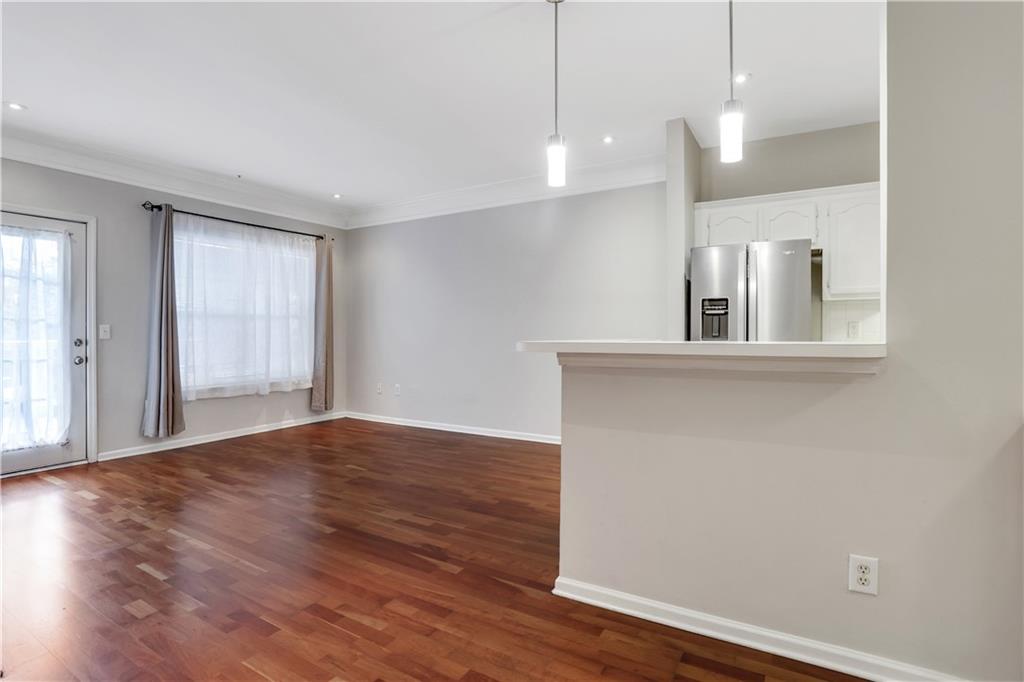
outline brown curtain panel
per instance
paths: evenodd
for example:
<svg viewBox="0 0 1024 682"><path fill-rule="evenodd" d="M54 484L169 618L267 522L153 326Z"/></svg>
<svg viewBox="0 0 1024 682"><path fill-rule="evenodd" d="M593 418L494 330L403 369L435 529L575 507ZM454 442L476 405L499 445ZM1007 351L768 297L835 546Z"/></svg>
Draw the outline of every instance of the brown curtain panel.
<svg viewBox="0 0 1024 682"><path fill-rule="evenodd" d="M327 235L316 241L316 249L314 351L311 400L311 411L324 412L332 411L334 407L333 332L333 240Z"/></svg>
<svg viewBox="0 0 1024 682"><path fill-rule="evenodd" d="M147 381L142 432L146 437L163 438L182 432L185 428L179 362L175 288L173 209L170 204L163 204L162 209L152 211L152 228L154 243Z"/></svg>

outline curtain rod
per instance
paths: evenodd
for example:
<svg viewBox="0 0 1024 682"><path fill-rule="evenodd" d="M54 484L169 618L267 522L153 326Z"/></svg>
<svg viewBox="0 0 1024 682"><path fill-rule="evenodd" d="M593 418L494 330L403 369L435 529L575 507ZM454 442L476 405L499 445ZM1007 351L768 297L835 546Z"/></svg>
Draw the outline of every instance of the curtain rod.
<svg viewBox="0 0 1024 682"><path fill-rule="evenodd" d="M303 236L312 237L316 239L323 239L324 235L311 234L288 229L252 223L192 212L174 209L174 212L199 217L253 227ZM148 200L140 206L148 211L162 210L162 205L154 203Z"/></svg>

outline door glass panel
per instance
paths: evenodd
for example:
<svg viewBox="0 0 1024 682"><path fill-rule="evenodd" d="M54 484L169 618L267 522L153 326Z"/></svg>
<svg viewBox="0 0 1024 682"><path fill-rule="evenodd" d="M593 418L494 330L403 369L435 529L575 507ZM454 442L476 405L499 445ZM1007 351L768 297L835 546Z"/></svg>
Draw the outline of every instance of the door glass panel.
<svg viewBox="0 0 1024 682"><path fill-rule="evenodd" d="M7 452L49 445L65 445L68 439L71 417L70 307L71 293L70 260L70 236L63 232L2 225L0 229L0 299L2 303L2 327L0 331L0 364L2 368L2 392L0 402L0 450Z"/></svg>

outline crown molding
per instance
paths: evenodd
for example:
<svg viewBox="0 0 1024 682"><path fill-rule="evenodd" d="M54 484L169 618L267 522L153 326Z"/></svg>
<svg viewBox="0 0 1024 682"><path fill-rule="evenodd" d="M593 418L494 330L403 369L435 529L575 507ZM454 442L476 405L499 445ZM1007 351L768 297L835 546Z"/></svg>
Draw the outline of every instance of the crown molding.
<svg viewBox="0 0 1024 682"><path fill-rule="evenodd" d="M881 186L879 181L832 186L826 186L800 190L782 192L760 195L703 201L694 203L694 209L711 209L769 203L804 200L822 197L833 197L839 194L850 194L870 192L878 192Z"/></svg>
<svg viewBox="0 0 1024 682"><path fill-rule="evenodd" d="M117 182L219 204L343 229L347 222L347 212L336 206L326 205L311 199L269 187L247 183L243 186L221 175L184 167L143 160L72 144L21 134L4 133L0 150L0 156L8 159Z"/></svg>
<svg viewBox="0 0 1024 682"><path fill-rule="evenodd" d="M476 186L414 198L410 200L384 203L355 208L349 216L348 228L352 229L471 211L660 182L665 180L665 154L656 154L617 162L571 169L566 187L557 189L546 187L545 176L532 176Z"/></svg>
<svg viewBox="0 0 1024 682"><path fill-rule="evenodd" d="M0 157L69 172L253 211L345 229L359 228L641 185L665 181L665 154L659 154L633 158L618 162L570 169L569 186L560 189L547 188L544 175L526 177L475 186L402 200L346 209L270 187L248 184L241 186L230 178L200 170L134 158L52 139L8 132L3 136Z"/></svg>

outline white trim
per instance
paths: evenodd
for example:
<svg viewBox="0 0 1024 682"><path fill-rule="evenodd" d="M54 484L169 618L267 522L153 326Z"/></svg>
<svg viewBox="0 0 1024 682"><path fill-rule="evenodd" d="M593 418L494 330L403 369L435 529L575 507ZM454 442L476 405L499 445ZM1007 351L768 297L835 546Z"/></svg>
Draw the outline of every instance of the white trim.
<svg viewBox="0 0 1024 682"><path fill-rule="evenodd" d="M339 228L345 225L348 214L341 206L245 181L240 181L199 170L127 157L82 146L19 133L15 135L4 133L1 153L4 158L163 192L237 208Z"/></svg>
<svg viewBox="0 0 1024 682"><path fill-rule="evenodd" d="M98 462L98 397L97 388L98 376L96 342L98 338L97 329L97 220L95 216L8 202L0 202L0 210L84 224L86 231L86 353L87 360L86 403L86 462Z"/></svg>
<svg viewBox="0 0 1024 682"><path fill-rule="evenodd" d="M552 592L556 595L665 625L849 674L875 680L956 680L960 678L933 670L855 650L701 612L564 577L558 577Z"/></svg>
<svg viewBox="0 0 1024 682"><path fill-rule="evenodd" d="M336 411L330 413L286 420L268 424L264 424L227 431L148 442L138 446L100 452L97 461L105 461L181 448L314 423L325 421L348 418L373 422L490 437L554 444L560 443L560 437L548 435L442 423L345 411Z"/></svg>
<svg viewBox="0 0 1024 682"><path fill-rule="evenodd" d="M65 462L57 464L41 467L16 471L0 474L0 480L5 480L16 477L47 472L57 470L83 465L91 463L88 459L83 459L70 462Z"/></svg>
<svg viewBox="0 0 1024 682"><path fill-rule="evenodd" d="M825 196L831 197L838 194L853 194L880 191L880 182L869 182L845 185L823 187L810 189L744 197L696 202L694 206L695 210L742 206L772 202L787 202L797 200L802 200Z"/></svg>
<svg viewBox="0 0 1024 682"><path fill-rule="evenodd" d="M142 445L103 452L99 453L99 461L105 461L181 448L218 441L319 422L345 418L346 412L338 411L319 415L315 415L237 429L188 437L175 438L149 442Z"/></svg>
<svg viewBox="0 0 1024 682"><path fill-rule="evenodd" d="M591 166L570 170L570 181L564 189L547 188L544 176L533 176L468 187L415 198L408 200L358 207L350 214L348 222L349 229L399 222L575 195L661 182L665 180L665 154L657 154L612 163Z"/></svg>
<svg viewBox="0 0 1024 682"><path fill-rule="evenodd" d="M880 14L880 44L879 67L880 71L879 86L880 113L879 128L879 147L880 169L879 193L880 211L880 242L881 246L880 261L880 338L883 343L887 341L887 278L888 184L888 106L887 17L888 7L884 7Z"/></svg>
<svg viewBox="0 0 1024 682"><path fill-rule="evenodd" d="M841 375L874 375L882 372L882 359L869 358L790 357L724 356L685 356L577 353L557 353L557 361L563 367L609 368L626 369L655 369L689 371L740 372L768 372L798 374Z"/></svg>
<svg viewBox="0 0 1024 682"><path fill-rule="evenodd" d="M543 176L532 176L467 187L409 199L352 208L266 186L260 186L200 170L98 150L80 145L19 132L5 134L0 154L4 158L243 209L345 229L358 228L608 190L661 182L665 180L665 154L658 154L609 163L570 169L572 181L566 188L554 189L547 187Z"/></svg>
<svg viewBox="0 0 1024 682"><path fill-rule="evenodd" d="M738 371L759 371L840 374L878 374L888 353L886 344L855 344L824 342L699 342L655 340L554 340L550 341L523 341L516 345L519 352L555 352L560 366L619 368L648 368Z"/></svg>
<svg viewBox="0 0 1024 682"><path fill-rule="evenodd" d="M346 416L353 419L403 426L489 437L553 444L560 444L561 440L560 436L489 428L436 422L354 412L348 412Z"/></svg>
<svg viewBox="0 0 1024 682"><path fill-rule="evenodd" d="M833 358L878 359L886 357L886 345L871 343L809 342L702 342L647 339L581 339L577 340L531 340L518 342L516 348L520 352L592 353L599 354L638 354L676 356L715 356L794 358Z"/></svg>

